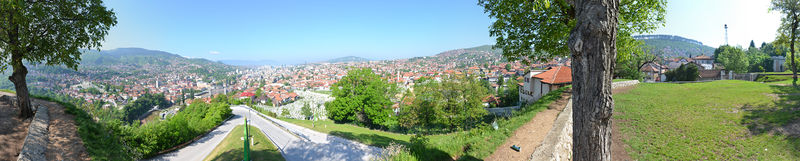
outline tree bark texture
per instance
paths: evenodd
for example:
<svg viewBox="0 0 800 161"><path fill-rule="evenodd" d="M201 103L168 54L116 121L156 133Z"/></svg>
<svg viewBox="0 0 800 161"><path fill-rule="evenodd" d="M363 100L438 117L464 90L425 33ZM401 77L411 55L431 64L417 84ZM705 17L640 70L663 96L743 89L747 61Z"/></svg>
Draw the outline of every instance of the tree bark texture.
<svg viewBox="0 0 800 161"><path fill-rule="evenodd" d="M794 87L797 87L797 83L798 79L797 74L797 69L795 59L795 44L794 46L796 39L796 31L798 27L798 20L797 15L795 15L791 26L790 41L791 62L793 76L793 80L792 82Z"/></svg>
<svg viewBox="0 0 800 161"><path fill-rule="evenodd" d="M574 0L576 12L576 25L571 32L568 41L572 56L573 96L573 160L579 161L588 160L611 160L611 120L614 104L612 99L611 84L616 58L616 40L619 8L619 0Z"/></svg>
<svg viewBox="0 0 800 161"><path fill-rule="evenodd" d="M19 25L14 20L14 12L8 12L10 29L6 31L9 41L8 43L10 47L11 57L11 65L13 69L13 72L9 79L14 84L16 92L17 98L17 105L20 109L19 118L29 118L33 116L33 111L30 104L29 94L26 81L26 74L28 73L27 69L23 64L22 60L25 53L25 50L20 47L21 42L19 40Z"/></svg>

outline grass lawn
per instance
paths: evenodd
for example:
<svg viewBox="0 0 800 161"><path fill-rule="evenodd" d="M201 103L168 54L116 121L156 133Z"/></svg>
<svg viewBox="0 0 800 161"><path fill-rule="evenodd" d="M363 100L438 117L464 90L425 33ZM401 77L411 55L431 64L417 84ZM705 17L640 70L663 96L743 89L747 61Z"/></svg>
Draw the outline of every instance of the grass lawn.
<svg viewBox="0 0 800 161"><path fill-rule="evenodd" d="M779 72L763 72L760 74L791 74L793 73L789 70L785 70L787 71Z"/></svg>
<svg viewBox="0 0 800 161"><path fill-rule="evenodd" d="M472 129L468 131L464 131L445 134L426 136L427 146L422 150L423 154L416 154L417 160L452 160L456 158L459 160L481 160L494 152L496 147L503 144L508 137L513 134L515 130L529 121L539 112L547 108L550 103L559 98L563 89L551 93L545 96L535 103L525 107L514 114L515 116L508 119L497 119L499 127L497 131L487 125ZM377 130L372 130L367 128L346 124L337 124L329 120L315 122L316 127L312 127L312 121L305 120L283 119L282 120L314 130L325 133L338 136L366 144L380 147L384 147L393 142L405 145L409 147L412 135L408 135Z"/></svg>
<svg viewBox="0 0 800 161"><path fill-rule="evenodd" d="M679 84L659 83L644 83L629 92L614 95L615 105L615 119L618 123L624 142L631 147L627 150L632 158L638 160L800 160L800 139L782 134L773 130L800 119L800 113L797 108L800 95L780 95L800 92L792 87L777 86L754 82L730 80L712 82Z"/></svg>
<svg viewBox="0 0 800 161"><path fill-rule="evenodd" d="M0 89L0 91L5 92L16 94L17 93L13 90L9 89Z"/></svg>
<svg viewBox="0 0 800 161"><path fill-rule="evenodd" d="M243 140L240 139L244 136L244 125L237 125L226 137L204 160L207 161L211 160L218 161L224 161L243 160ZM281 155L280 151L274 145L259 129L253 126L250 126L251 133L254 138L253 146L249 147L251 151L250 156L252 160L265 161L283 161L284 159Z"/></svg>

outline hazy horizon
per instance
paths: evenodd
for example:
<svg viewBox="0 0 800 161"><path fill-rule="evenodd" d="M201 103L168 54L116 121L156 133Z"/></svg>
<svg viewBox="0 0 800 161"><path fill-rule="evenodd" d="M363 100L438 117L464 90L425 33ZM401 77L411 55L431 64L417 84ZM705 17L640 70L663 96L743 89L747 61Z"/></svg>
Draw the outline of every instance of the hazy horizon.
<svg viewBox="0 0 800 161"><path fill-rule="evenodd" d="M433 55L448 50L494 44L494 38L489 36L488 29L492 21L474 1L414 1L392 2L354 1L335 2L321 1L310 2L260 1L244 5L237 3L221 3L212 1L170 2L140 1L110 1L105 4L114 10L119 18L119 24L110 30L102 49L132 47L163 51L191 58L203 58L216 61L223 60L267 60L300 63L321 61L348 56L354 56L377 60L388 60ZM723 24L728 24L730 45L748 46L751 39L758 45L773 40L780 18L777 12L768 12L769 1L763 0L754 1L740 0L733 2L719 0L698 2L682 0L668 0L665 26L651 33L640 33L636 34L662 34L675 35L696 40L715 48L724 43Z"/></svg>

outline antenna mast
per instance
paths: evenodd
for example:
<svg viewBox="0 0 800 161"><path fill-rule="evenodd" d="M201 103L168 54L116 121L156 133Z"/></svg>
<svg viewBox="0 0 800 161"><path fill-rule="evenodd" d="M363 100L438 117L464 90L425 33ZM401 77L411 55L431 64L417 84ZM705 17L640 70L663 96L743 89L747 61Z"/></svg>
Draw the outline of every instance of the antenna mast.
<svg viewBox="0 0 800 161"><path fill-rule="evenodd" d="M726 23L724 26L725 32L725 45L728 45L728 29L727 31L728 27Z"/></svg>

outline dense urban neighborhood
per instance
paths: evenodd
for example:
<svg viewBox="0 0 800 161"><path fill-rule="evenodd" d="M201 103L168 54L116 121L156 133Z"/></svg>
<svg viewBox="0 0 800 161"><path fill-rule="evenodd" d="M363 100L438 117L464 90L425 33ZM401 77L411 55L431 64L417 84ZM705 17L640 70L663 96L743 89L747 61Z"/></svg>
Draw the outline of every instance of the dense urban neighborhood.
<svg viewBox="0 0 800 161"><path fill-rule="evenodd" d="M800 160L800 87L797 83L800 57L800 0L786 0L713 2L688 2L668 0L536 0L532 1L482 0L467 3L450 1L418 2L329 2L253 1L245 3L89 1L37 1L12 0L0 2L0 76L9 79L0 79L0 160L36 161L41 160L239 160L298 161L379 160L384 161L457 160Z"/></svg>

